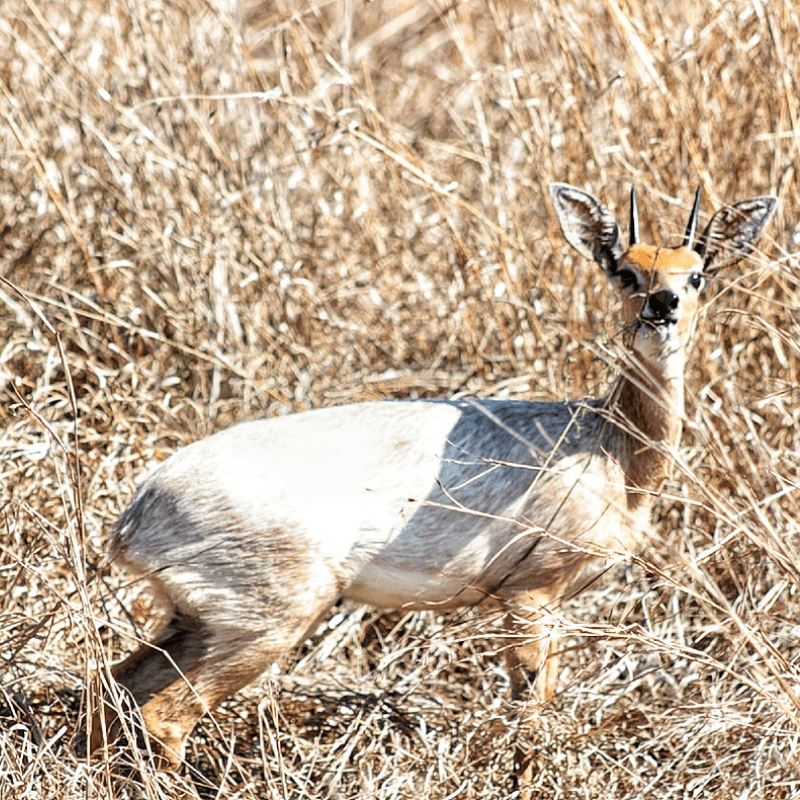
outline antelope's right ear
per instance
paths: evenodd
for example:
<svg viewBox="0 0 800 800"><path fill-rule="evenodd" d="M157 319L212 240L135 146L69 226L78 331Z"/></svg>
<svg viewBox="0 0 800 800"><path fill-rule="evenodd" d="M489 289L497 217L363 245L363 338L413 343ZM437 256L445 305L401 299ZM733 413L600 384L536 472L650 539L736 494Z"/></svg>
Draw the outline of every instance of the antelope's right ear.
<svg viewBox="0 0 800 800"><path fill-rule="evenodd" d="M556 215L566 240L582 255L597 262L609 278L616 274L619 260L626 251L617 222L609 210L588 193L563 183L551 183L549 189Z"/></svg>

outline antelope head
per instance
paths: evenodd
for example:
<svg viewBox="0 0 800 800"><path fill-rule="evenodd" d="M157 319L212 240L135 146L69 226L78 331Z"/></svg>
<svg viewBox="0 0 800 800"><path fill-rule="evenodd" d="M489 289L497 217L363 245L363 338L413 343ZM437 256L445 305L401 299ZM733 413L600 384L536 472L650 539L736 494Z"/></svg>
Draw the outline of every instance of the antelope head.
<svg viewBox="0 0 800 800"><path fill-rule="evenodd" d="M630 231L627 248L623 242L618 224L609 210L590 195L566 184L555 183L550 186L551 197L565 238L581 254L596 261L622 296L622 318L633 334L632 348L638 359L655 372L669 372L670 355L682 354L691 337L703 290L712 274L747 254L774 210L777 200L773 197L762 197L741 202L718 211L711 219L701 235L696 236L701 192L698 187L682 243L677 247L660 247L640 242L635 188L631 190Z"/></svg>

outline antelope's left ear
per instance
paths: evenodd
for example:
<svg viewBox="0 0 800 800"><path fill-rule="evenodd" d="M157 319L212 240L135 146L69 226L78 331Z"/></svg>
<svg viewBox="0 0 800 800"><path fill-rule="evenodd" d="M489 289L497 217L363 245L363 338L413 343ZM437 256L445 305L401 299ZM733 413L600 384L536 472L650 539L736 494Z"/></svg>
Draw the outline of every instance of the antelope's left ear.
<svg viewBox="0 0 800 800"><path fill-rule="evenodd" d="M752 251L754 242L758 237L777 206L777 197L765 196L744 201L720 210L713 216L694 247L704 260L704 270L708 273L712 273L747 255Z"/></svg>

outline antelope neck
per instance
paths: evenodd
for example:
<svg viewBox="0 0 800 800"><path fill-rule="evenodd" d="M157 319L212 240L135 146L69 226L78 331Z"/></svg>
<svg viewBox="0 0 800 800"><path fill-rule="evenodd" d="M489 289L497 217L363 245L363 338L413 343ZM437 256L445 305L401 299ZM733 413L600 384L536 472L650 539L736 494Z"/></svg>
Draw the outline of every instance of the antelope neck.
<svg viewBox="0 0 800 800"><path fill-rule="evenodd" d="M617 439L620 453L624 454L621 460L628 486L648 492L657 491L670 472L670 450L677 447L681 436L684 413L684 386L682 373L670 376L656 375L649 369L641 367L630 369L621 375L604 405L613 429L611 437ZM641 504L641 500L629 500L635 506Z"/></svg>

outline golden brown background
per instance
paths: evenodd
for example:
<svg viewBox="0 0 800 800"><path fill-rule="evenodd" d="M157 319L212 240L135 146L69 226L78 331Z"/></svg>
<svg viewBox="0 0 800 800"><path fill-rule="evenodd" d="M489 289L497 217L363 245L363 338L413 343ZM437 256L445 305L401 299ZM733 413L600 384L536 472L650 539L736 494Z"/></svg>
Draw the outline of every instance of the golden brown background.
<svg viewBox="0 0 800 800"><path fill-rule="evenodd" d="M800 12L791 0L710 2L350 0L225 6L214 0L4 0L0 17L0 751L0 798L156 798L177 796L141 759L139 785L124 776L131 751L89 764L75 755L83 691L98 659L118 659L146 629L148 595L102 564L106 528L130 497L137 477L182 445L240 419L370 398L470 394L554 399L603 394L611 381L619 338L614 299L596 265L582 262L562 241L545 192L550 180L572 182L596 194L626 221L629 184L638 186L643 238L678 242L697 183L704 187L703 220L723 204L772 192L782 201L754 259L719 274L707 293L688 376L686 428L675 474L657 505L654 540L640 560L616 571L563 608L566 633L559 693L536 735L538 798L785 798L800 786L800 601L798 597L800 250ZM277 669L198 727L187 752L204 798L500 798L508 796L516 720L489 614L378 614L345 605Z"/></svg>

